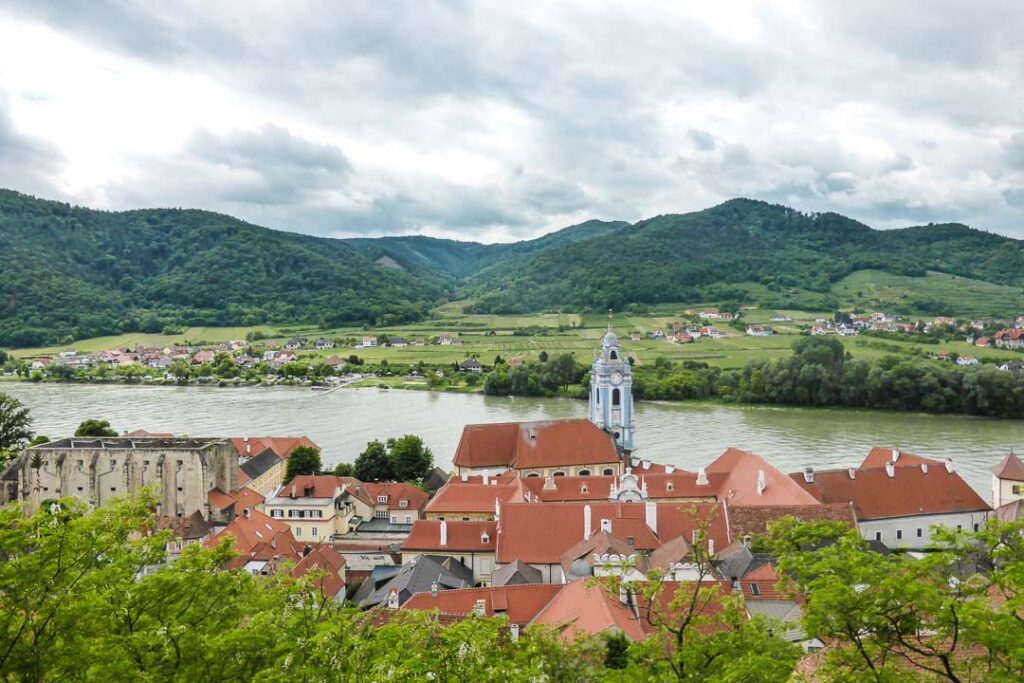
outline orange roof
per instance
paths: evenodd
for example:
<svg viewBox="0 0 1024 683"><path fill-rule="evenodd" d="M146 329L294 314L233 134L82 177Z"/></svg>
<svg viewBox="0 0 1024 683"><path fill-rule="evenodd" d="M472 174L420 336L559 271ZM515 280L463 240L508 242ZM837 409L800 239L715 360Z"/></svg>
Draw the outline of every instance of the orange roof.
<svg viewBox="0 0 1024 683"><path fill-rule="evenodd" d="M529 493L531 501L536 500L547 502L593 501L608 500L612 486L620 481L621 477L597 475L580 477L576 476L553 477L548 481L541 477L527 477L521 479L523 489ZM698 485L697 474L683 470L674 470L669 474L664 473L664 466L659 466L661 472L647 473L634 469L633 474L637 475L646 487L648 498L653 500L683 498L712 500L716 498L721 484L726 478L725 474L708 475L708 485Z"/></svg>
<svg viewBox="0 0 1024 683"><path fill-rule="evenodd" d="M790 478L757 454L733 448L729 448L706 468L707 475L722 474L726 477L717 483L719 500L727 500L730 507L773 505L813 505L819 502L815 497L804 490ZM763 471L765 487L759 494L758 483Z"/></svg>
<svg viewBox="0 0 1024 683"><path fill-rule="evenodd" d="M923 463L933 466L941 467L945 465L943 461L927 458L895 449L883 448L875 446L871 449L865 459L861 464L860 468L871 468L884 467L887 463L891 461L895 462L896 466L913 466L918 467Z"/></svg>
<svg viewBox="0 0 1024 683"><path fill-rule="evenodd" d="M765 534L770 523L788 516L803 521L819 520L840 521L854 527L857 523L850 503L836 503L798 506L752 506L728 507L728 516L731 534L735 539L746 535Z"/></svg>
<svg viewBox="0 0 1024 683"><path fill-rule="evenodd" d="M891 478L885 467L852 470L854 478L850 476L851 470L814 471L813 482L807 482L803 473L789 475L796 483L824 503L853 503L858 520L868 520L907 516L991 510L990 506L956 473L943 466L936 467L925 464L918 467L894 467Z"/></svg>
<svg viewBox="0 0 1024 683"><path fill-rule="evenodd" d="M279 533L286 533L290 538L291 532L287 524L258 511L252 510L248 517L243 515L236 518L216 536L206 541L205 546L212 547L218 545L225 535L232 535L235 540L235 549L241 553L249 553L258 543L269 541Z"/></svg>
<svg viewBox="0 0 1024 683"><path fill-rule="evenodd" d="M771 562L766 562L744 576L738 581L745 600L789 600L789 596L780 590L780 576ZM755 595L755 585L757 590Z"/></svg>
<svg viewBox="0 0 1024 683"><path fill-rule="evenodd" d="M563 587L559 584L526 584L501 587L469 588L439 591L435 597L429 592L416 593L403 605L401 609L430 610L436 609L446 615L468 615L473 613L478 601L482 600L486 616L506 615L511 623L522 625L529 623L552 599Z"/></svg>
<svg viewBox="0 0 1024 683"><path fill-rule="evenodd" d="M276 497L313 498L333 498L339 494L340 484L336 475L299 475L295 477L276 493Z"/></svg>
<svg viewBox="0 0 1024 683"><path fill-rule="evenodd" d="M497 533L495 521L455 521L425 520L416 520L402 547L403 551L491 552L495 551ZM441 545L441 524L446 524L447 542ZM486 543L483 539L485 533L487 538Z"/></svg>
<svg viewBox="0 0 1024 683"><path fill-rule="evenodd" d="M413 484L398 482L382 482L378 483L365 483L363 486L375 504L379 496L387 496L388 510L398 510L402 509L416 511L422 509L429 499L429 494ZM406 507L401 507L401 501L407 501Z"/></svg>
<svg viewBox="0 0 1024 683"><path fill-rule="evenodd" d="M207 495L208 501L212 508L218 510L225 510L235 505L236 501L234 497L222 491L218 488L215 488L208 491Z"/></svg>
<svg viewBox="0 0 1024 683"><path fill-rule="evenodd" d="M626 542L632 536L636 548L650 549L679 536L691 539L701 519L710 518L709 538L720 548L725 547L729 541L725 517L719 504L709 503L677 504L663 503L657 505L656 535L646 524L646 503L593 502L588 504L578 503L515 503L502 505L496 558L499 563L505 564L517 559L527 563L540 564L558 564L565 552L584 539L584 507L591 507L591 536L600 531L602 518L611 520L611 535Z"/></svg>
<svg viewBox="0 0 1024 683"><path fill-rule="evenodd" d="M608 594L602 586L581 579L565 585L530 623L548 625L558 630L563 638L571 641L579 634L597 635L613 629L620 631L630 639L636 641L644 640L645 634L639 619L630 608Z"/></svg>
<svg viewBox="0 0 1024 683"><path fill-rule="evenodd" d="M303 436L296 437L289 436L287 437L237 437L229 439L240 457L257 455L268 449L273 451L280 459L287 459L295 448L301 445L313 447L320 451L319 446L307 437Z"/></svg>
<svg viewBox="0 0 1024 683"><path fill-rule="evenodd" d="M522 501L522 495L518 480L509 485L490 485L462 483L456 479L443 486L426 505L425 512L439 514L464 513L480 513L495 514L495 499L502 503Z"/></svg>
<svg viewBox="0 0 1024 683"><path fill-rule="evenodd" d="M343 575L345 558L329 546L321 544L316 546L289 571L289 575L295 578L300 578L311 572L324 572L324 576L317 580L317 586L324 595L335 596L345 588L345 581Z"/></svg>
<svg viewBox="0 0 1024 683"><path fill-rule="evenodd" d="M586 419L467 425L464 429L453 462L458 467L483 467L504 466L512 468L525 468L592 464L615 463L619 461L619 455L612 436Z"/></svg>
<svg viewBox="0 0 1024 683"><path fill-rule="evenodd" d="M1024 463L1016 455L1011 452L1000 463L993 467L991 471L997 478L1015 481L1024 481Z"/></svg>

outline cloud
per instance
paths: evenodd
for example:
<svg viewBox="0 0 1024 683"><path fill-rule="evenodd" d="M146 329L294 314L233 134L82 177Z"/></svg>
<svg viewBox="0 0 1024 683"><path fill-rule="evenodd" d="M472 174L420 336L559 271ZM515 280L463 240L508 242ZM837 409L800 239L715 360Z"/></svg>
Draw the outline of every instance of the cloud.
<svg viewBox="0 0 1024 683"><path fill-rule="evenodd" d="M15 126L10 115L8 97L0 89L0 187L16 187L28 192L35 193L51 197L60 193L51 181L61 168L63 160L61 153L55 146L45 141L22 133Z"/></svg>
<svg viewBox="0 0 1024 683"><path fill-rule="evenodd" d="M738 195L789 203L802 210L836 210L882 228L927 220L957 220L1024 237L1017 192L1024 184L1024 124L1017 94L1024 85L1024 17L1014 0L996 0L982 12L954 0L937 0L926 12L885 2L746 2L730 8L639 0L628 7L566 1L549 3L441 2L262 4L176 0L153 6L115 1L12 0L0 12L0 86L31 103L0 119L0 140L12 129L38 156L11 155L0 167L16 169L0 179L15 187L61 187L81 201L112 209L158 204L216 209L277 228L332 235L422 233L469 239L518 239L591 218L635 220L654 214L700 209ZM28 32L32 39L3 49Z"/></svg>

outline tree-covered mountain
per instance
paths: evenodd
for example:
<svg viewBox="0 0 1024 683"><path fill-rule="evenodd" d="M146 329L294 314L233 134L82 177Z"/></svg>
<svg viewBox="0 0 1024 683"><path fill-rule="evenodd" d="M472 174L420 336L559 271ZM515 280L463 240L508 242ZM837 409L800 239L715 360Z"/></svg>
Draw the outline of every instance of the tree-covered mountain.
<svg viewBox="0 0 1024 683"><path fill-rule="evenodd" d="M808 215L785 207L740 198L700 212L656 217L636 223L590 221L525 242L491 245L414 236L335 240L261 228L221 214L194 210L158 209L117 212L94 211L0 189L0 346L31 346L130 331L159 331L169 325L246 325L263 323L388 324L423 318L434 305L455 299L469 299L472 312L516 312L621 308L628 304L743 298L742 285L755 284L784 300L789 290L829 292L833 283L850 273L868 268L912 276L932 270L1018 287L1024 283L1024 243L954 224L879 231L834 213Z"/></svg>

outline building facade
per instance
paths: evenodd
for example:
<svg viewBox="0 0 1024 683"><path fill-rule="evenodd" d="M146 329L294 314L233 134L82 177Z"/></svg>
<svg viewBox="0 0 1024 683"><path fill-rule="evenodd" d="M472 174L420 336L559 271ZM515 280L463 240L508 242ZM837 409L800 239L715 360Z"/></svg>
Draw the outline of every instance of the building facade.
<svg viewBox="0 0 1024 683"><path fill-rule="evenodd" d="M590 421L612 434L618 444L624 451L629 452L634 448L634 428L631 367L627 359L623 357L620 345L610 326L603 338L601 347L592 366L589 406L589 417Z"/></svg>

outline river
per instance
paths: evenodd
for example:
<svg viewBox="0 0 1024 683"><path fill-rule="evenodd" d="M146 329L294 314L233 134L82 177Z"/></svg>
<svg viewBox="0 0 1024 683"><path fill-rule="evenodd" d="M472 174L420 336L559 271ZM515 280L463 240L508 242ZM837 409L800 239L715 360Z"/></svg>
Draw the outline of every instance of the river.
<svg viewBox="0 0 1024 683"><path fill-rule="evenodd" d="M118 431L141 429L199 436L307 435L322 447L325 465L353 460L369 440L410 433L420 435L435 454L435 462L448 469L464 424L586 416L586 403L567 399L503 398L406 390L342 389L322 393L300 388L225 388L36 384L3 382L0 391L16 396L31 409L34 430L51 438L70 434L86 418L108 419ZM856 466L873 445L893 447L935 458L952 458L958 470L988 501L990 488L989 468L1012 448L1024 454L1024 421L830 409L742 407L685 403L672 404L639 402L636 408L637 456L694 470L731 446L758 452L783 471L792 472L811 465L817 469Z"/></svg>

